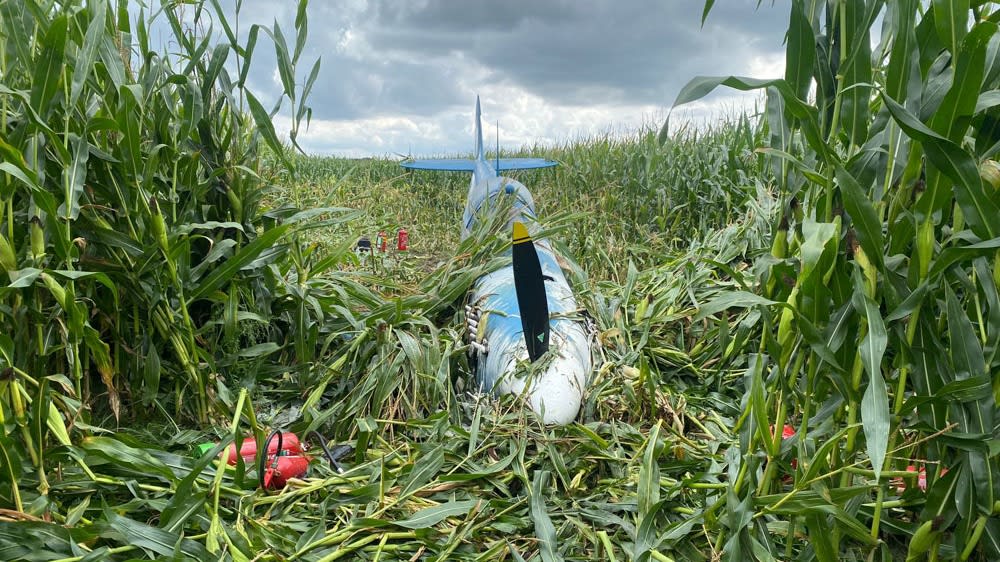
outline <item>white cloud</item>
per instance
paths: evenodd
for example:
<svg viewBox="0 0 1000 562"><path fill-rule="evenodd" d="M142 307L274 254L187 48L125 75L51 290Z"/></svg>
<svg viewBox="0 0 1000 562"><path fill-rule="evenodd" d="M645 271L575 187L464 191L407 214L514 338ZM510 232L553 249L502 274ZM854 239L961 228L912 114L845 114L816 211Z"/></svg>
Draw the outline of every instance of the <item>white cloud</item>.
<svg viewBox="0 0 1000 562"><path fill-rule="evenodd" d="M469 153L472 145L472 118L476 94L482 96L487 146L494 146L497 120L502 148L559 143L599 134L630 133L644 126L659 127L682 84L699 74L735 74L774 78L783 74L783 8L757 8L757 0L734 0L716 9L702 29L700 1L628 3L602 0L584 5L576 2L535 3L530 1L505 3L471 0L458 4L429 0L404 5L356 0L344 3L310 3L310 38L301 63L306 70L316 56L323 56L323 70L309 102L314 111L310 128L300 132L299 143L309 151L354 156L403 154L433 155ZM722 90L673 112L672 123L698 123L754 108L761 95ZM274 67L273 49L261 35L251 78L264 72L271 89L260 96L267 107L280 87ZM256 9L281 3L247 0L243 11L259 24L264 14L278 20L292 42L294 9L278 8ZM279 131L290 128L287 117L275 120Z"/></svg>

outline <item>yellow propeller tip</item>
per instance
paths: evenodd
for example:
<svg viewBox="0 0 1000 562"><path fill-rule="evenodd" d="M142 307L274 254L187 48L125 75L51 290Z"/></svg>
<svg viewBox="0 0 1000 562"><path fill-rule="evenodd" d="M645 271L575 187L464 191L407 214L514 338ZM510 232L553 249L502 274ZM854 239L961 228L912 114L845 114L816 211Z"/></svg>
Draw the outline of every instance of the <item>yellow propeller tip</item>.
<svg viewBox="0 0 1000 562"><path fill-rule="evenodd" d="M517 244L531 241L531 238L525 225L522 222L516 221L513 224L512 234L513 244Z"/></svg>

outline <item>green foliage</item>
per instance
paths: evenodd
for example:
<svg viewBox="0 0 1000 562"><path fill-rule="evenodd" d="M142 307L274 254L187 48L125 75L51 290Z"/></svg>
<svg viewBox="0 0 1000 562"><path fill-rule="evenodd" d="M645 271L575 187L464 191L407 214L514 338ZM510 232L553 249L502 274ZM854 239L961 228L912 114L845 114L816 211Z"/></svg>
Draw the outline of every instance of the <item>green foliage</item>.
<svg viewBox="0 0 1000 562"><path fill-rule="evenodd" d="M542 218L570 209L578 226L561 233L558 240L592 280L624 282L625 265L631 260L642 270L661 263L665 252L684 251L696 240L725 235L734 246L721 261L748 259L764 252L775 208L762 156L753 153L766 134L766 128L744 114L722 124L699 129L684 128L671 134L666 145L658 143L656 132L646 128L624 135L608 134L556 147L526 147L500 156L543 156L561 163L552 170L514 172L514 177L530 188ZM400 226L409 230L413 244L408 265L430 269L454 256L461 230L455 227L461 216L468 187L468 176L441 172L404 172L395 161L383 159L354 160L306 156L296 157L297 174L284 197L301 207L338 205L362 210L365 216L350 225L355 233L373 238L382 229L392 236ZM392 272L397 281L411 282L404 267ZM322 244L324 237L319 231L313 240Z"/></svg>
<svg viewBox="0 0 1000 562"><path fill-rule="evenodd" d="M602 139L552 150L567 165L562 173L523 175L538 196L552 240L572 242L580 224L613 237L583 237L581 266L567 266L598 327L604 359L584 406L583 425L543 430L514 399L488 400L470 395L461 303L474 279L500 263L493 256L510 240L494 236L488 225L460 244L457 227L467 183L466 178L404 176L396 163L289 156L296 169L288 183L261 195L261 205L276 208L258 219L255 239L203 269L199 290L215 299L195 342L214 354L215 392L207 394L217 426L223 414L236 420L227 430L213 429L174 412L167 401L179 378L170 345L154 346L135 382L122 385L126 428L111 437L89 424L44 445L43 472L23 461L9 465L27 501L19 517L27 521L48 513L58 524L32 522L0 533L0 548L17 558L42 535L52 558L150 558L200 549L238 559L288 557L410 557L418 551L452 559L540 554L550 559L590 557L602 552L615 559L675 556L698 559L712 550L702 526L719 517L705 508L718 502L729 463L724 455L738 411L728 392L744 367L750 313L718 321L692 320L699 307L730 287L747 288L748 257L763 250L773 205L749 144L722 145L719 140L736 133L721 125L716 131L678 134L673 147L661 148L650 131L629 140ZM258 433L260 423L300 430L316 429L356 446L345 475L336 475L317 458L308 479L277 495L253 491L256 474L216 469L211 461L221 447L194 461L187 452L197 442ZM410 228L411 252L390 254L373 270L350 252L356 235ZM617 213L647 221L627 228L654 231L667 219L706 227L686 245L676 231L666 231L643 246L627 243ZM713 202L691 207L713 215L675 218L668 207L641 209L659 196ZM304 231L301 222L316 208L358 207L362 212ZM660 193L646 198L636 182L632 199L618 195L622 182L656 159L649 177ZM609 213L554 212L557 200L589 200L607 205ZM279 246L257 270L254 243L268 235L279 237ZM669 193L682 168L697 171L703 162L715 167ZM255 398L257 413L229 394L235 386L248 386ZM52 481L44 501L37 501L32 488L41 476ZM5 435L3 451L20 450L19 433ZM171 414L162 420L141 411L143 403ZM654 420L663 418L657 435L647 435ZM699 194L697 184L716 186Z"/></svg>
<svg viewBox="0 0 1000 562"><path fill-rule="evenodd" d="M0 0L0 508L0 554L2 559L399 559L684 560L993 559L997 557L997 350L1000 334L997 131L1000 78L993 4L953 2L791 2L784 79L695 78L676 102L697 100L719 85L768 91L764 117L741 116L708 128L640 132L524 151L561 161L556 170L525 172L549 236L576 262L564 264L597 329L599 360L577 424L544 429L513 397L483 398L470 390L463 302L474 279L498 265L497 252L509 242L486 226L461 242L457 234L468 178L445 174L407 174L391 160L347 160L290 154L271 125L271 113L244 85L261 34L273 44L295 144L320 63L300 73L308 27L305 1L299 2L293 38L280 28L251 27L243 37L216 1L168 3L157 14L170 29L180 54L162 59L149 41L150 18L128 14L125 4ZM342 474L315 458L308 477L277 493L256 490L255 466L221 467L215 458L234 438L263 437L264 427L320 431L355 448ZM351 251L358 236L410 231L411 249L362 260ZM189 451L205 440L219 443L199 456ZM883 26L877 47L869 42L875 22ZM909 465L926 471L926 493Z"/></svg>
<svg viewBox="0 0 1000 562"><path fill-rule="evenodd" d="M696 342L717 325L674 326L719 289L701 286L761 247L768 211L746 212L769 196L755 176L753 124L677 136L671 149L660 148L649 131L628 142L609 138L558 149L565 170L538 183L550 234L581 254L601 288L570 263L579 290L597 317L607 358L584 410L588 425L545 431L514 402L470 399L461 304L474 279L500 263L493 256L508 242L485 228L459 244L457 229L466 181L408 177L389 161L353 162L288 155L271 127L269 114L243 85L260 33L273 38L296 132L318 64L299 85L297 67L307 27L302 2L293 48L280 30L255 27L239 38L216 2L169 4L155 14L171 29L180 55L163 58L149 41L150 18L104 2L66 3L0 1L0 171L0 370L0 519L20 521L0 530L0 557L50 559L209 558L387 556L432 552L444 558L531 554L544 536L544 558L705 551L707 543L682 540L696 528L692 518L718 486L727 422L711 408L734 410L717 391L728 376L700 366L719 357L730 364L740 352ZM285 499L253 490L257 475L212 463L227 442L248 434L261 437L262 424L325 431L356 447L345 476L314 462L312 481L296 483ZM372 271L351 252L357 233L410 228L415 249ZM710 398L691 406L661 385L675 378L680 386L712 389ZM682 225L702 229L701 246L686 254L671 229ZM628 213L633 223L594 219L593 213L553 212L557 205ZM668 264L649 275L630 267L627 289L612 282L627 261ZM669 439L644 435L648 416L670 416ZM712 210L711 216L672 215L672 204ZM204 439L222 441L198 459L187 451ZM659 232L645 249L625 241L643 231ZM209 13L225 38L213 45ZM656 500L634 498L637 480ZM689 487L681 483L692 469L704 474ZM577 239L581 219L594 232ZM587 539L564 546L580 531ZM672 488L655 492L663 478Z"/></svg>
<svg viewBox="0 0 1000 562"><path fill-rule="evenodd" d="M996 513L998 402L996 342L1000 329L996 295L998 191L992 169L997 144L993 93L998 86L996 7L992 4L943 1L925 7L914 1L886 3L848 0L839 2L792 2L785 79L765 81L732 77L695 78L678 96L676 105L697 99L721 84L740 89L766 88L771 140L767 152L774 161L783 211L770 258L758 261L761 293L773 302L740 304L723 295L720 302L757 308L762 319L753 332L761 341L753 381L766 369L762 386L747 385L748 419L741 425L741 478L730 484L734 501L795 501L817 489L838 501L822 512L796 511L777 517L789 530L804 525L803 542L788 534L760 542L759 531L773 508L756 512L754 525L731 529L724 551L726 560L772 559L778 551L802 560L838 558L850 552L886 553L885 545L910 542L910 559L996 558L998 540L984 522ZM776 478L780 439L758 426L781 427L791 421L798 429L793 446L800 461L789 483ZM889 480L914 465L927 472L927 496L910 487L904 494ZM881 43L871 52L871 32L881 13ZM810 81L816 85L814 101L805 98ZM756 470L763 454L767 469ZM970 385L978 391L954 393ZM867 527L867 535L849 532Z"/></svg>
<svg viewBox="0 0 1000 562"><path fill-rule="evenodd" d="M159 46L149 44L150 19L143 9L133 20L122 1L116 8L105 1L56 3L29 0L0 2L0 232L4 285L0 290L0 321L4 335L0 412L5 423L4 455L9 469L0 495L17 510L46 515L53 508L46 472L66 461L50 461L50 443L69 446L94 426L132 423L169 413L176 420L195 419L203 423L229 411L227 377L238 360L272 352L308 365L312 358L295 356L289 340L267 348L239 338L249 325L272 325L288 315L281 307L296 295L282 291L278 257L295 245L295 234L317 224L334 224L350 215L345 210L327 209L322 223L293 210L266 211L260 204L268 183L260 177L260 130L271 118L246 112L243 101L250 93L231 80L228 68L249 64L250 49L228 33L230 42L213 46L211 29L196 33L213 16L228 26L221 9L211 15L204 4L167 4L157 14L172 31L180 54L162 58ZM73 455L74 462L90 473L82 456ZM286 71L295 75L296 55ZM293 104L305 101L286 91ZM263 138L278 150L276 139Z"/></svg>

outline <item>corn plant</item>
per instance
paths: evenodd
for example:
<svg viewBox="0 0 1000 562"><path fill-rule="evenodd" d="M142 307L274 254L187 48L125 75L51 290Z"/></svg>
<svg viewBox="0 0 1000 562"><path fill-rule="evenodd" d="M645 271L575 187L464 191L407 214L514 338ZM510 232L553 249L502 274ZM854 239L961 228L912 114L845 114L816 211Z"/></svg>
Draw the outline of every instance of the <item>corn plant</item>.
<svg viewBox="0 0 1000 562"><path fill-rule="evenodd" d="M294 349L294 338L267 331L272 317L283 313L268 297L274 284L288 272L272 266L293 246L300 251L293 234L309 226L333 224L347 217L344 210L328 210L325 222L307 221L318 214L262 208L265 181L260 154L265 146L285 161L285 151L271 125L271 115L244 85L261 30L273 38L296 130L309 111L305 101L318 69L318 60L302 88L295 80L306 35L305 2L300 3L293 49L279 30L252 26L246 39L237 37L218 2L166 3L152 17L142 8L134 18L127 3L6 0L0 4L0 262L4 284L0 291L0 353L4 466L2 502L20 512L44 515L50 511L48 473L67 460L51 460L51 446L70 447L91 428L154 416L209 422L233 407L227 382L239 361L280 354L307 364L312 357ZM164 56L160 45L151 44L150 27L160 17L176 51ZM215 45L212 25L223 28L225 40ZM83 455L68 456L82 465Z"/></svg>
<svg viewBox="0 0 1000 562"><path fill-rule="evenodd" d="M663 250L684 250L694 239L703 239L711 233L752 215L744 215L747 205L760 200L767 186L763 178L762 158L753 152L765 130L754 117L744 114L724 124L703 129L683 128L669 136L668 142L658 143L655 131L642 130L631 136L602 135L547 154L561 162L551 181L541 175L537 199L543 210L568 208L587 213L587 227L567 234L565 244L593 278L614 278L620 285L625 282L621 265L631 260L641 269L659 264ZM751 257L762 251L769 211L757 215L759 235L740 238L752 242L741 257ZM613 213L622 220L604 220Z"/></svg>
<svg viewBox="0 0 1000 562"><path fill-rule="evenodd" d="M388 301L364 290L367 279L335 274L336 286L371 308L368 314L323 322L334 330L327 341L331 370L313 381L300 428L320 427L331 436L353 434L356 451L340 474L317 458L308 477L275 494L253 492L254 476L212 465L212 460L234 435L254 430L257 424L244 392L236 399L228 430L185 429L166 433L158 425L84 439L72 450L99 474L92 480L79 467L67 466L53 495L65 502L66 525L34 520L0 528L0 557L136 559L169 556L280 559L381 559L422 554L458 560L485 560L502 556L551 559L707 559L712 548L704 530L713 514L706 509L726 487L727 453L738 408L725 395L698 396L699 377L712 378L713 344L689 356L677 328L698 312L692 302L705 302L726 288L706 281L724 274L704 267L729 246L707 242L655 271L630 273L629 286L586 297L603 334L605 359L580 423L561 428L543 428L514 400L471 397L450 379L464 366L451 321L454 305L478 274L500 263L490 257L510 241L494 236L473 236L459 250L454 262L433 273L417 293ZM185 454L191 444L221 438L219 446L196 458ZM575 215L550 217L557 237L578 221ZM324 309L329 297L318 283L310 288ZM97 501L114 502L114 513L102 512ZM268 392L266 402L289 402ZM309 266L318 275L321 262Z"/></svg>
<svg viewBox="0 0 1000 562"><path fill-rule="evenodd" d="M681 90L675 106L697 99L719 86L766 90L769 141L758 150L769 156L777 179L783 211L775 222L771 256L758 262L759 282L756 292L734 291L705 307L705 317L734 306L758 308L760 342L745 375L744 410L740 425L740 461L727 493L728 518L715 541L728 560L802 559L837 560L847 552L867 552L885 559L990 559L1000 558L997 441L999 318L1000 183L996 181L998 58L997 9L993 3L841 0L824 2L793 0L789 11L785 77L771 80L734 77L698 77ZM781 437L786 424L795 429L793 437Z"/></svg>
<svg viewBox="0 0 1000 562"><path fill-rule="evenodd" d="M384 559L417 554L468 560L514 557L641 559L708 559L713 548L706 530L715 528L718 495L725 491L733 426L739 411L729 392L744 363L748 327L760 313L728 317L731 324L692 319L700 307L723 291L748 284L747 258L766 244L759 232L769 215L766 190L734 209L725 229L707 231L682 249L674 230L652 240L635 261L656 260L656 268L624 267L614 261L639 247L622 244L588 249L569 273L580 298L594 316L603 355L578 426L543 429L515 401L477 396L469 378L462 327L462 300L474 278L500 264L493 256L510 241L485 227L460 244L455 231L466 186L442 176L440 185L398 175L397 163L294 157L296 173L262 201L272 207L259 223L288 221L297 206L357 205L366 211L279 245L280 254L235 295L253 295L256 307L236 299L205 313L214 327L198 334L215 352L217 407L237 414L226 432L184 416L126 424L116 435L73 436L70 448L48 448L48 466L59 463L48 494L53 522L40 521L30 503L23 513L0 512L0 521L18 516L18 525L0 526L0 558L134 559L170 556L281 559L286 557ZM212 466L217 450L195 459L187 453L193 444L258 432L260 423L289 424L296 430L314 429L356 446L346 474L336 474L318 458L307 479L276 495L253 491L255 476ZM580 224L605 233L621 227L614 215L644 216L647 197L614 197L612 213L552 212L565 188L582 195L590 188L611 199L617 183L539 173L525 178L548 210L543 220L554 242L572 242ZM349 258L355 237L338 237L340 228L368 234L389 222L413 220L426 233L413 240L430 262L411 257L392 270L363 271ZM604 158L608 170L632 170L656 145L647 134L601 156L599 142L566 147L555 156L565 162ZM698 155L721 154L712 137L682 140ZM676 148L668 148L650 178L680 174L671 163ZM38 471L19 463L23 489L33 486ZM238 385L250 387L257 413L232 391ZM123 412L137 410L135 397L123 391ZM716 224L714 217L690 216L691 224ZM748 174L748 186L767 185L767 178ZM390 205L373 205L374 192ZM147 402L156 409L161 392Z"/></svg>

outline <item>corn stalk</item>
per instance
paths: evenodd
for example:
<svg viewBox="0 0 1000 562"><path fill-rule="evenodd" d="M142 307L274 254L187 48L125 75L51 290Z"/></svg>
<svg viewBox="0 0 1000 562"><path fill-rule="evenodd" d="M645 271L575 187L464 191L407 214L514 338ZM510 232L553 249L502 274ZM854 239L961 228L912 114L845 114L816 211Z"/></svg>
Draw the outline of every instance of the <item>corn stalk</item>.
<svg viewBox="0 0 1000 562"><path fill-rule="evenodd" d="M227 416L235 359L279 354L292 347L283 338L262 347L256 337L242 337L255 323L268 324L272 301L264 298L277 272L268 267L282 255L287 237L310 226L338 224L349 213L330 209L322 222L288 209L277 218L265 216L262 150L288 161L269 114L244 84L260 32L273 38L296 130L309 111L305 101L319 65L317 60L304 87L295 83L307 31L303 0L291 49L280 29L254 26L243 37L234 33L229 16L217 2L167 3L151 17L144 8L132 16L128 2L89 1L5 0L0 3L0 278L0 416L5 422L0 444L5 466L0 504L43 516L49 512L47 474L67 461L52 460L52 446L70 446L103 420L134 421L164 414L203 423ZM176 55L162 56L162 47L151 43L151 26L168 29ZM224 42L216 44L212 25L222 27ZM213 320L225 309L230 320L224 327Z"/></svg>
<svg viewBox="0 0 1000 562"><path fill-rule="evenodd" d="M717 538L729 560L768 559L762 552L834 561L852 544L887 554L893 541L909 541L908 559L998 558L1000 533L995 516L999 474L996 448L1000 319L996 267L1000 245L1000 194L994 159L998 146L996 89L1000 86L1000 60L996 56L998 11L993 3L841 0L822 2L795 0L789 11L785 77L767 80L735 77L696 77L679 93L675 106L696 100L718 86L766 90L770 143L759 149L773 160L784 208L774 235L772 255L761 271L758 300L727 294L713 308L757 305L766 320L760 324L760 350L746 377L747 399L741 439L742 469L730 489L731 498L753 503L750 526L729 528ZM785 523L784 542L761 538L775 518ZM912 466L905 492L890 481ZM926 471L926 497L914 484L915 470ZM780 429L787 423L796 428L796 436L783 441ZM872 37L881 14L880 42L872 49ZM807 542L793 536L793 530L804 532Z"/></svg>

